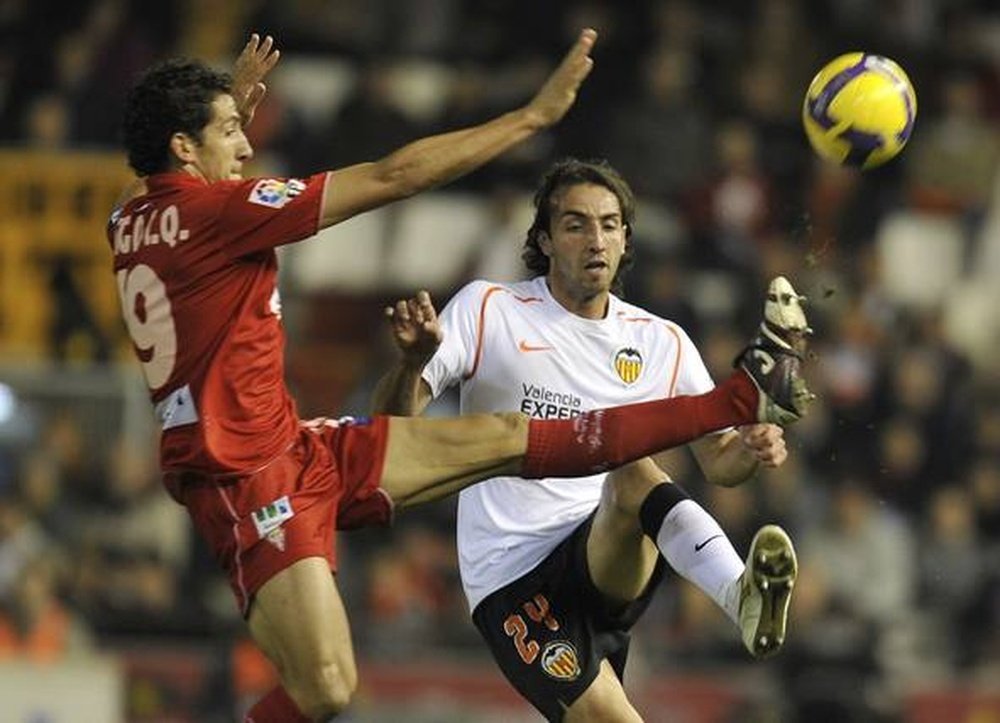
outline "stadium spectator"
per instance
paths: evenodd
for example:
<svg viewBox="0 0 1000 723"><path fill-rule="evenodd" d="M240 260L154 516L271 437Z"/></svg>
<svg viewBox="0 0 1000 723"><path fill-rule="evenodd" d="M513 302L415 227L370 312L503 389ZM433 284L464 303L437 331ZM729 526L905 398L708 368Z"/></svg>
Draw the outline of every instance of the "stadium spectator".
<svg viewBox="0 0 1000 723"><path fill-rule="evenodd" d="M87 626L77 613L62 602L59 587L61 561L52 554L41 554L29 560L21 571L14 587L6 596L0 597L0 661L20 659L38 663L53 663L90 651L93 647L92 636Z"/></svg>
<svg viewBox="0 0 1000 723"><path fill-rule="evenodd" d="M1000 166L1000 140L997 136L995 121L985 116L982 84L973 72L963 70L955 70L946 74L941 84L942 113L939 117L928 120L926 128L916 137L907 168L908 190L915 208L958 216L967 228L966 271L972 273L979 253L975 245Z"/></svg>
<svg viewBox="0 0 1000 723"><path fill-rule="evenodd" d="M149 452L120 437L108 452L106 466L106 487L98 504L93 505L80 527L74 593L96 627L108 634L128 632L152 633L159 629L173 629L188 622L198 609L198 602L183 586L191 551L188 523L183 510L164 491L156 474L155 463Z"/></svg>
<svg viewBox="0 0 1000 723"><path fill-rule="evenodd" d="M829 516L825 525L804 530L801 545L803 563L819 571L828 582L837 604L862 619L881 626L889 626L913 606L917 582L917 556L911 523L894 508L877 500L866 481L854 478L844 478L836 481L829 505ZM878 585L869 584L872 579L880 580Z"/></svg>
<svg viewBox="0 0 1000 723"><path fill-rule="evenodd" d="M612 159L625 177L634 179L635 192L640 197L675 206L689 189L704 179L707 171L705 160L711 153L710 129L703 103L696 91L701 70L697 58L690 50L668 46L656 46L643 57L638 89L611 118L602 154Z"/></svg>
<svg viewBox="0 0 1000 723"><path fill-rule="evenodd" d="M19 498L8 492L0 495L0 598L5 598L15 589L22 574L33 560L50 550L52 543L38 523L30 516L27 508Z"/></svg>
<svg viewBox="0 0 1000 723"><path fill-rule="evenodd" d="M986 586L989 580L987 551L976 527L971 495L966 488L955 485L944 485L932 492L926 514L924 534L919 546L919 598L921 605L935 623L938 645L944 649L935 657L944 663L943 668L950 670L965 670L970 666L978 649L976 632L982 624L982 614L987 607Z"/></svg>
<svg viewBox="0 0 1000 723"><path fill-rule="evenodd" d="M696 250L695 261L702 266L749 274L749 278L756 278L759 248L774 226L774 191L769 177L764 174L759 158L759 138L757 128L743 120L732 120L720 126L717 132L715 164L707 181L690 194L686 204Z"/></svg>

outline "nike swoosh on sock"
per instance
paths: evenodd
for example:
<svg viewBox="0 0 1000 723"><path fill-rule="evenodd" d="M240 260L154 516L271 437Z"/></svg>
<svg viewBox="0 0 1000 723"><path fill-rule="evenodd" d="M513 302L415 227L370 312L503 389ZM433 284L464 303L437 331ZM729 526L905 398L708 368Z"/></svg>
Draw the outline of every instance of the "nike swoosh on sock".
<svg viewBox="0 0 1000 723"><path fill-rule="evenodd" d="M708 543L715 539L722 537L721 533L712 536L700 543L694 546L695 551L697 552L704 548Z"/></svg>

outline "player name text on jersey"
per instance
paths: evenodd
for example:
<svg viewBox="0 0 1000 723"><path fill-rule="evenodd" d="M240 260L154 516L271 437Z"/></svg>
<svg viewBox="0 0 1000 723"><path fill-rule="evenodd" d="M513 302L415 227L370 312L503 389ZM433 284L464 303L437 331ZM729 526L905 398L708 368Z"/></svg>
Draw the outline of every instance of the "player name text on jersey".
<svg viewBox="0 0 1000 723"><path fill-rule="evenodd" d="M115 219L114 254L117 256L136 252L142 247L166 243L171 249L191 236L187 228L182 228L180 214L176 205L171 204L162 209L152 208L146 213L135 212L121 215ZM139 209L147 209L149 205L142 205Z"/></svg>

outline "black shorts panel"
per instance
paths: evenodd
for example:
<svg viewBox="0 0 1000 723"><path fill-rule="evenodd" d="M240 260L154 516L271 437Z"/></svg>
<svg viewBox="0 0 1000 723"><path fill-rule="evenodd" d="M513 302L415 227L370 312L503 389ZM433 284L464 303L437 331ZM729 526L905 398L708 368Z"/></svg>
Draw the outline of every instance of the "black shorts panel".
<svg viewBox="0 0 1000 723"><path fill-rule="evenodd" d="M629 631L649 604L666 565L661 557L646 588L638 599L625 606L611 607L592 582L586 562L586 542L594 518L593 513L530 572L486 597L473 611L473 620L505 675L514 687L551 721L561 721L566 708L585 692L597 676L601 660L607 658L620 680L623 676L630 638Z"/></svg>

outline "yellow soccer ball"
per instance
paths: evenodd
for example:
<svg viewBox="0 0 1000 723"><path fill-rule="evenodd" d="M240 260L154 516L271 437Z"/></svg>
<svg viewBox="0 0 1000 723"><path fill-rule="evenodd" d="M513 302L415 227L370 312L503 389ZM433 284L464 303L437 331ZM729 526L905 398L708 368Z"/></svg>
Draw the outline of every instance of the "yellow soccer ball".
<svg viewBox="0 0 1000 723"><path fill-rule="evenodd" d="M854 52L839 56L823 67L810 83L803 105L802 118L806 133L813 148L822 157L835 163L869 169L881 165L898 154L908 141L913 129L917 108L915 91L907 75L898 64L886 57L860 52Z"/></svg>

